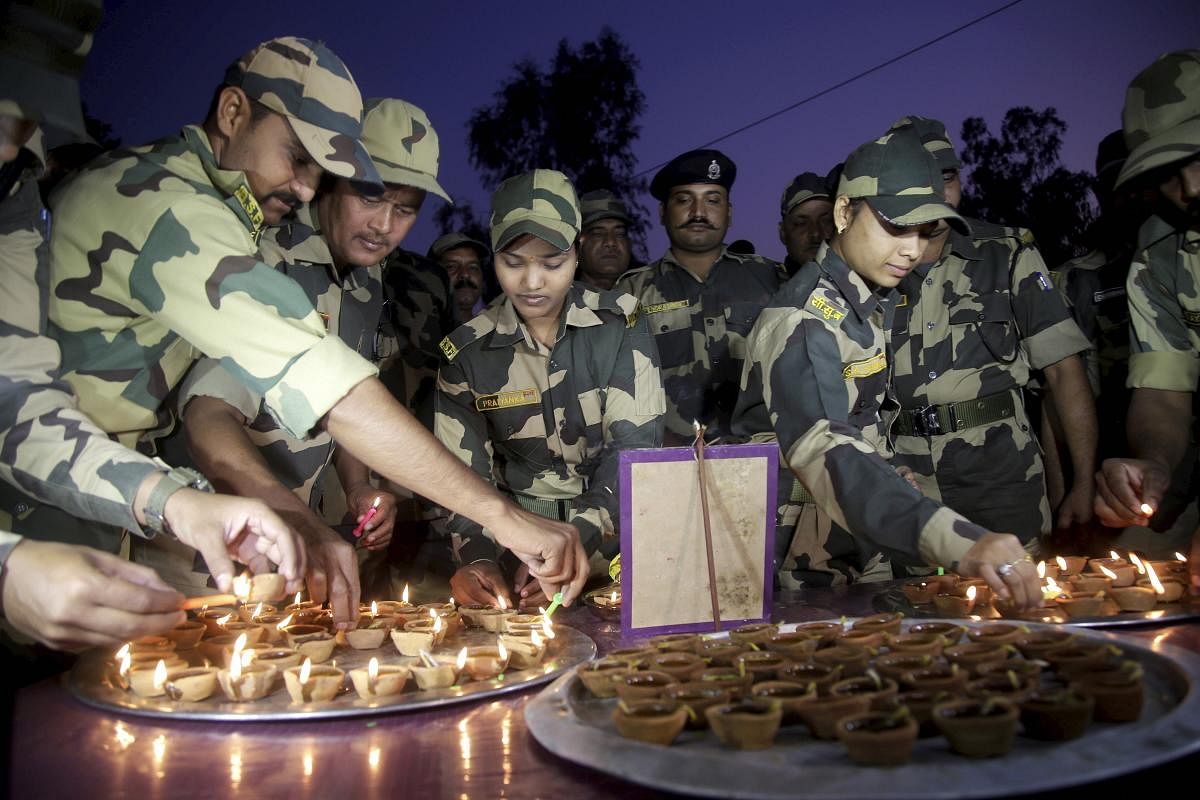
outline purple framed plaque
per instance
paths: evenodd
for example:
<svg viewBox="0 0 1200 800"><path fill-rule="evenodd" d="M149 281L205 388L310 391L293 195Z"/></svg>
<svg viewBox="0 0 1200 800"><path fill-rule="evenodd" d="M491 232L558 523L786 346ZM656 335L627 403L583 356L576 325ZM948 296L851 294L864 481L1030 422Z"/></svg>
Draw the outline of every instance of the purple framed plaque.
<svg viewBox="0 0 1200 800"><path fill-rule="evenodd" d="M621 532L621 622L623 639L675 632L714 631L696 453L691 447L625 450L620 454ZM719 628L726 629L769 618L772 600L778 446L773 443L708 446L703 452L720 617Z"/></svg>

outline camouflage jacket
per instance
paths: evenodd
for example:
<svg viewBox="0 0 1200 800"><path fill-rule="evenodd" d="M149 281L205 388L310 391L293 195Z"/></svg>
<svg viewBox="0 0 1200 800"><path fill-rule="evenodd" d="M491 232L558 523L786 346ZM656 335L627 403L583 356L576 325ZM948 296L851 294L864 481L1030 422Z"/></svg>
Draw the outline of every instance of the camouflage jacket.
<svg viewBox="0 0 1200 800"><path fill-rule="evenodd" d="M704 282L677 262L669 250L663 258L646 266L622 274L614 288L635 295L655 337L662 362L663 381L668 401L666 429L689 440L694 437L693 421L707 424L709 437L728 435L745 356L745 340L764 305L778 288L784 276L780 265L758 256L734 254L725 249Z"/></svg>
<svg viewBox="0 0 1200 800"><path fill-rule="evenodd" d="M336 336L365 359L371 359L382 306L381 267L355 268L339 280L328 246L320 233L313 206L303 206L294 220L266 231L261 242L261 258L298 283L322 320L328 333ZM315 430L310 438L296 438L281 428L265 406L262 395L254 392L214 358L202 358L180 384L178 406L181 414L193 396L219 397L251 421L245 432L260 451L276 478L314 508L321 497L314 491L333 454L335 443L325 430ZM166 451L172 459L179 460L172 445Z"/></svg>
<svg viewBox="0 0 1200 800"><path fill-rule="evenodd" d="M300 438L358 382L375 374L375 368L335 337L326 335L323 323L302 288L256 256L262 215L242 172L219 170L204 131L188 125L181 135L101 158L60 190L53 205L57 216L72 223L55 227L50 244L50 332L62 347L63 373L79 395L81 407L104 429L126 444L148 446L146 433L174 425L169 405L163 401L200 353L219 360L247 386L264 397L270 412L289 433Z"/></svg>
<svg viewBox="0 0 1200 800"><path fill-rule="evenodd" d="M886 460L891 454L886 433L897 403L890 392L888 334L897 294L872 292L827 244L817 255L817 268L805 269L788 281L763 310L749 337L747 358L733 431L744 436L774 430L784 459L833 522L890 557L909 563L920 562L952 566L985 531L949 509L915 491Z"/></svg>
<svg viewBox="0 0 1200 800"><path fill-rule="evenodd" d="M1128 382L1130 387L1195 392L1200 372L1200 232L1193 230L1177 231L1158 216L1152 216L1143 226L1139 234L1139 246L1128 276L1127 287L1132 330Z"/></svg>
<svg viewBox="0 0 1200 800"><path fill-rule="evenodd" d="M617 488L619 450L660 446L665 403L655 343L633 297L615 291L597 292L575 283L566 298L557 342L551 351L533 339L510 301L504 297L447 337L441 345L448 361L441 369L438 382L435 429L438 439L478 473L508 492L544 499L569 501L568 521L577 527L589 556L599 548L609 557L616 552L619 498ZM450 522L450 532L458 536L457 556L464 563L497 557L497 547L478 525L457 515Z"/></svg>
<svg viewBox="0 0 1200 800"><path fill-rule="evenodd" d="M387 258L383 274L385 302L378 332L377 357L382 359L380 377L385 386L431 431L433 426L433 402L439 366L442 360L439 342L455 328L450 300L450 290L446 271L434 261L410 251L398 249Z"/></svg>
<svg viewBox="0 0 1200 800"><path fill-rule="evenodd" d="M46 336L47 282L45 231L47 216L39 195L35 169L16 183L11 194L0 202L0 440L0 478L41 501L57 506L71 514L145 534L137 523L132 511L137 488L149 473L162 469L155 462L114 442L79 410L69 385L59 379L59 348L56 342ZM0 517L23 514L32 502L21 492L5 490L1 502Z"/></svg>

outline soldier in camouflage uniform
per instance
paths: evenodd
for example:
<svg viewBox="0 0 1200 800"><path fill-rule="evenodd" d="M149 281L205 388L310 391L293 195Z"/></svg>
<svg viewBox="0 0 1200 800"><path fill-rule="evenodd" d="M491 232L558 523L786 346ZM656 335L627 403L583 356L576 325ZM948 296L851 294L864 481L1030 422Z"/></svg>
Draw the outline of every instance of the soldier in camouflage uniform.
<svg viewBox="0 0 1200 800"><path fill-rule="evenodd" d="M598 290L605 291L612 289L617 279L629 269L632 255L628 227L632 221L625 204L608 190L596 190L584 194L579 199L582 216L582 230L579 243L579 280L586 285Z"/></svg>
<svg viewBox="0 0 1200 800"><path fill-rule="evenodd" d="M50 647L65 649L106 644L164 630L181 621L180 596L149 570L91 549L49 541L33 541L7 530L14 527L37 539L61 540L80 527L71 515L151 537L163 530L203 548L215 573L233 575L224 536L251 519L262 528L264 553L282 562L281 569L294 582L303 571L303 545L260 503L206 495L193 489L166 490L178 485L165 466L113 442L79 410L68 386L58 379L59 349L46 335L46 270L44 234L50 217L41 204L36 179L44 163L40 124L75 138L85 136L76 80L101 13L98 4L80 3L61 8L11 2L0 13L0 25L7 33L0 49L0 257L0 478L30 494L7 494L0 512L0 565L4 573L2 606L5 625ZM233 552L259 570L269 566L235 546ZM109 546L96 528L90 541ZM258 535L252 533L245 541L253 553ZM5 664L8 677L20 681L10 664Z"/></svg>
<svg viewBox="0 0 1200 800"><path fill-rule="evenodd" d="M440 237L431 245L428 254L445 272L452 292L454 327L468 321L482 311L486 304L483 298L486 281L484 273L484 266L490 254L486 245L472 238L462 231L453 231Z"/></svg>
<svg viewBox="0 0 1200 800"><path fill-rule="evenodd" d="M781 220L779 224L779 236L787 251L783 266L788 276L792 276L805 264L813 260L821 244L828 241L834 233L832 215L833 193L836 189L836 182L830 180L833 174L823 177L811 172L805 172L796 176L784 191L780 206Z"/></svg>
<svg viewBox="0 0 1200 800"><path fill-rule="evenodd" d="M944 228L932 239L920 265L899 283L900 300L893 320L894 384L902 409L893 428L897 463L911 468L923 492L989 529L1015 533L1023 542L1035 542L1052 528L1039 447L1021 395L1034 370L1042 370L1061 417L1076 479L1057 512L1060 528L1090 519L1096 433L1094 406L1080 357L1089 344L1072 319L1027 231L971 220L972 236ZM892 127L912 127L939 162L949 203L957 208L959 195L958 159L941 122L909 116Z"/></svg>
<svg viewBox="0 0 1200 800"><path fill-rule="evenodd" d="M1200 226L1200 49L1167 53L1137 75L1128 89L1123 112L1123 130L1130 153L1116 184L1156 187L1161 197L1152 216L1144 223L1127 283L1132 329L1128 384L1134 389L1127 422L1131 459L1107 459L1097 477L1096 513L1109 525L1146 524L1157 510L1190 438L1193 400L1200 371ZM1200 595L1200 530L1191 540L1191 592Z"/></svg>
<svg viewBox="0 0 1200 800"><path fill-rule="evenodd" d="M537 170L505 180L492 196L491 237L503 298L445 339L442 346L447 360L439 375L435 431L439 439L480 475L493 480L528 510L570 523L579 530L586 552L612 559L619 545L617 472L620 449L660 446L665 403L654 340L631 295L613 291L599 292L573 282L580 215L573 186L563 173ZM497 566L498 547L478 524L457 515L450 522L456 556L462 565L451 584L459 601L489 602L508 595L508 581ZM528 589L518 575L515 587Z"/></svg>
<svg viewBox="0 0 1200 800"><path fill-rule="evenodd" d="M899 562L936 564L983 577L1001 595L1021 606L1041 604L1036 573L1015 536L991 533L914 489L887 461L891 454L887 433L897 405L890 390L888 332L897 297L894 287L915 265L939 220L966 231L966 224L945 201L937 164L911 129L901 129L858 148L848 157L835 200L836 237L820 249L815 268L805 269L789 280L763 311L749 337L746 367L735 419L736 431L753 435L774 431L783 457L833 525L862 541L862 555L879 551ZM811 541L810 553L818 563L824 542Z"/></svg>
<svg viewBox="0 0 1200 800"><path fill-rule="evenodd" d="M781 266L760 256L732 254L722 243L732 221L732 204L728 196L736 175L736 165L717 150L695 150L680 155L655 174L650 192L660 203L660 217L672 246L660 260L625 273L615 287L636 297L658 344L668 404L666 423L668 443L683 444L694 439L694 422L704 423L711 437L728 436L745 354L745 339L764 304L778 288L783 275Z"/></svg>
<svg viewBox="0 0 1200 800"><path fill-rule="evenodd" d="M273 417L288 434L302 438L321 425L350 452L384 476L476 518L531 563L538 578L572 598L587 579L586 563L574 529L531 515L508 502L440 446L376 379L376 368L335 336L327 336L323 322L300 287L257 257L261 229L310 199L322 172L383 188L361 141L361 97L345 65L323 45L288 37L261 44L230 66L203 126L186 126L181 135L103 158L59 191L56 209L73 222L56 228L50 241L51 331L62 347L65 376L94 420L125 443L150 447L153 430L171 428L171 407L166 398L201 352L217 360L262 398ZM309 542L314 568L331 576L344 573L343 542ZM349 582L331 577L331 596L339 625L352 625L358 608Z"/></svg>

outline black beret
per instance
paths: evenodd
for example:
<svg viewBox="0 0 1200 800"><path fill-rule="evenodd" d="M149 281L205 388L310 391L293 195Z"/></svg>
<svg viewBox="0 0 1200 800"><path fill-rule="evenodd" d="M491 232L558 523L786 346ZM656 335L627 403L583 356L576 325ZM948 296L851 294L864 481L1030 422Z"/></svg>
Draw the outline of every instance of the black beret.
<svg viewBox="0 0 1200 800"><path fill-rule="evenodd" d="M657 200L664 202L673 187L691 184L715 184L723 186L728 192L733 185L736 175L736 164L718 150L701 149L687 152L678 156L658 171L650 185L650 193Z"/></svg>

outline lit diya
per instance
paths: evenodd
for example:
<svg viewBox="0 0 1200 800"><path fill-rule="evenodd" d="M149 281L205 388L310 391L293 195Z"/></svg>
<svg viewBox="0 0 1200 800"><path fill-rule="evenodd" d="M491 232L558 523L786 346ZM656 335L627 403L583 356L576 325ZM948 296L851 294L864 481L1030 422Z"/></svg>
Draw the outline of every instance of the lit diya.
<svg viewBox="0 0 1200 800"><path fill-rule="evenodd" d="M509 656L509 665L516 669L524 669L539 666L545 655L547 648L542 636L535 630L529 630L526 635L508 634L500 635L500 642L507 649Z"/></svg>
<svg viewBox="0 0 1200 800"><path fill-rule="evenodd" d="M289 647L298 651L315 663L323 663L331 658L335 645L335 638L324 626L313 624L295 624L284 628L283 632Z"/></svg>
<svg viewBox="0 0 1200 800"><path fill-rule="evenodd" d="M401 655L410 656L417 656L423 651L431 651L441 644L444 637L444 626L441 618L436 616L431 619L420 619L406 622L402 630L392 629L391 636L393 643Z"/></svg>
<svg viewBox="0 0 1200 800"><path fill-rule="evenodd" d="M373 601L371 605L371 616L359 616L358 628L340 633L348 645L357 650L377 649L382 646L392 626L392 616L380 616L377 602Z"/></svg>
<svg viewBox="0 0 1200 800"><path fill-rule="evenodd" d="M410 669L419 688L424 690L431 689L447 688L454 685L465 666L467 655L467 648L463 647L456 659L443 656L434 656L425 650L419 653L419 662L412 664Z"/></svg>
<svg viewBox="0 0 1200 800"><path fill-rule="evenodd" d="M227 698L235 702L254 701L266 696L273 690L278 673L274 666L255 661L244 666L240 657L231 658L228 668L219 670L217 674L218 682Z"/></svg>
<svg viewBox="0 0 1200 800"><path fill-rule="evenodd" d="M315 666L307 657L301 666L288 668L283 672L285 687L294 704L303 704L313 702L328 702L336 696L342 687L345 675L344 671L334 666Z"/></svg>
<svg viewBox="0 0 1200 800"><path fill-rule="evenodd" d="M393 697L402 693L411 673L410 667L398 665L381 665L376 657L371 657L367 668L352 669L349 674L352 683L360 698L368 701Z"/></svg>
<svg viewBox="0 0 1200 800"><path fill-rule="evenodd" d="M166 662L160 659L154 666L144 665L132 667L128 672L128 683L133 692L142 698L151 698L163 695L168 673Z"/></svg>
<svg viewBox="0 0 1200 800"><path fill-rule="evenodd" d="M502 641L498 640L495 646L467 647L464 668L473 680L489 680L502 675L509 662L509 654Z"/></svg>
<svg viewBox="0 0 1200 800"><path fill-rule="evenodd" d="M1147 565L1147 578L1137 581L1136 586L1151 589L1155 594L1157 603L1170 603L1178 601L1183 595L1185 587L1182 581L1172 577L1164 577L1160 578L1152 565Z"/></svg>
<svg viewBox="0 0 1200 800"><path fill-rule="evenodd" d="M508 620L517 614L516 610L507 608L507 603L501 595L498 599L498 607L485 609L477 614L478 619L484 629L493 633L500 633L504 632Z"/></svg>
<svg viewBox="0 0 1200 800"><path fill-rule="evenodd" d="M217 685L217 668L209 666L202 667L190 667L168 671L163 687L164 694L173 701L198 702L205 700L213 694Z"/></svg>

